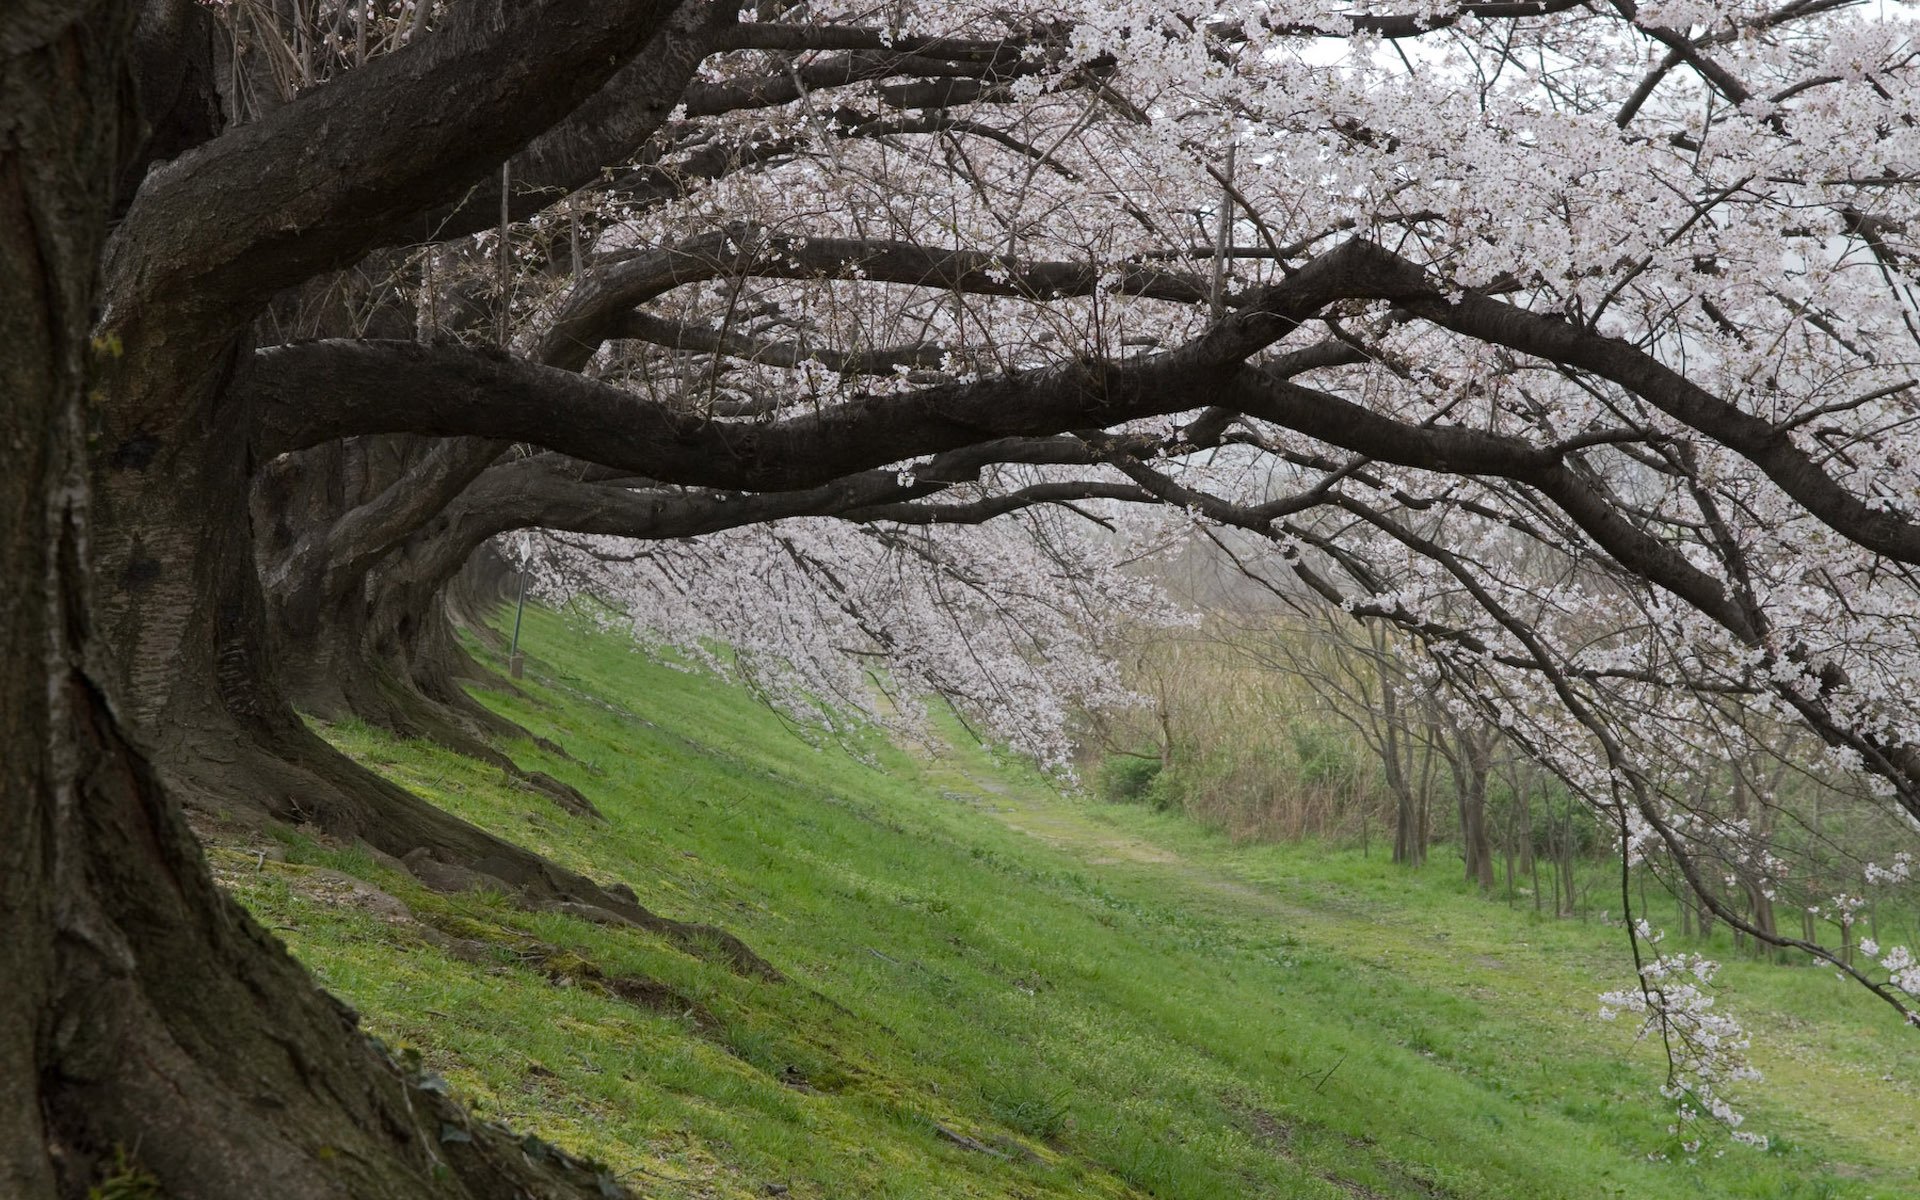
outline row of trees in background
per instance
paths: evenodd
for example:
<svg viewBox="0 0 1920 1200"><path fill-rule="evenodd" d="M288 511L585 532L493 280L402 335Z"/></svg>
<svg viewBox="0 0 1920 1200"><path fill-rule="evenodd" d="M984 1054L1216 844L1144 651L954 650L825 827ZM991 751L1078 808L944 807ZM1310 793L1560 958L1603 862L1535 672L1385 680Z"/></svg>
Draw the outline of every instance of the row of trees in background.
<svg viewBox="0 0 1920 1200"><path fill-rule="evenodd" d="M1620 844L1554 773L1486 716L1458 703L1389 625L1356 621L1307 595L1248 608L1246 594L1227 589L1200 600L1208 615L1193 629L1135 628L1120 652L1127 680L1145 699L1139 708L1082 714L1083 758L1095 790L1109 800L1178 811L1242 840L1323 840L1388 853L1394 863L1421 868L1436 847L1459 862L1466 883L1491 896L1557 916L1619 916ZM1701 783L1700 811L1752 826L1752 837L1794 868L1766 871L1727 855L1708 882L1717 900L1769 935L1787 929L1808 941L1830 940L1850 962L1861 944L1910 937L1920 913L1912 887L1885 888L1850 905L1836 898L1901 830L1846 776L1795 769L1806 748L1785 728L1777 745L1727 761L1718 777ZM1786 961L1767 940L1721 924L1711 906L1656 856L1635 869L1636 911L1657 915L1683 938L1708 943L1721 931L1736 950Z"/></svg>

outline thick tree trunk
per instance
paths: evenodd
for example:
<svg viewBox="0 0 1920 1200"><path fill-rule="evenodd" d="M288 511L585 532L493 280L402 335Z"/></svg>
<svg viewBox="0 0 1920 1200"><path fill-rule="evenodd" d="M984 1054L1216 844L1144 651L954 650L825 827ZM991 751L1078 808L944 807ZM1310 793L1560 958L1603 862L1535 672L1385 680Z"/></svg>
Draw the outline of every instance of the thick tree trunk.
<svg viewBox="0 0 1920 1200"><path fill-rule="evenodd" d="M560 1155L535 1161L505 1132L474 1123L436 1091L420 1088L355 1031L353 1015L319 990L276 941L217 890L162 778L126 732L128 712L173 699L150 662L123 673L107 668L103 652L147 601L162 628L191 629L187 590L151 569L172 547L123 540L116 559L134 595L113 610L96 605L87 469L90 325L113 181L125 158L125 63L132 15L124 4L32 3L0 10L0 309L0 441L10 452L0 481L0 644L8 667L0 681L0 957L0 1195L27 1200L83 1196L126 1155L168 1196L217 1200L372 1200L385 1197L594 1196L612 1182ZM114 698L121 673L143 680L145 703L122 710ZM137 436L117 443L123 458L155 458ZM468 1129L472 1142L443 1142L443 1121ZM111 360L119 346L95 344L93 361Z"/></svg>
<svg viewBox="0 0 1920 1200"><path fill-rule="evenodd" d="M329 720L352 717L403 738L424 738L498 768L518 783L579 815L598 816L590 801L576 789L541 772L524 770L494 744L501 739L526 738L554 752L560 749L485 708L466 693L465 684L476 680L498 687L510 686L477 664L461 645L448 611L449 587L460 571L466 545L449 552L437 520L379 558L369 569L342 569L332 553L294 553L279 547L290 531L323 532L343 519L308 494L317 476L332 492L345 472L328 455L305 471L274 471L256 488L254 508L263 544L260 553L269 581L266 602L268 632L287 696L304 712Z"/></svg>

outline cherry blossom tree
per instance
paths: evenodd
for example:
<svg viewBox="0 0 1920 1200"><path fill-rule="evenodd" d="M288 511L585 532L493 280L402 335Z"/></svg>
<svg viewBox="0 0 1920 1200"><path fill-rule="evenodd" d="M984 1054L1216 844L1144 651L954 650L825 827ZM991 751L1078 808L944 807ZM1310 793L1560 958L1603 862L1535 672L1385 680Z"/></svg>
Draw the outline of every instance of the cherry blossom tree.
<svg viewBox="0 0 1920 1200"><path fill-rule="evenodd" d="M439 599L475 546L522 526L580 538L722 536L810 561L809 624L829 642L877 600L944 588L954 630L1019 596L1055 613L1134 601L1043 565L1118 557L1112 544L989 562L935 522L1020 512L1036 536L1096 522L1036 507L1144 502L1258 535L1305 588L1426 642L1459 703L1531 748L1612 824L1628 856L1656 852L1727 922L1829 962L1904 1011L1914 1002L1913 952L1876 945L1859 958L1758 923L1720 898L1701 865L1735 856L1770 873L1747 827L1690 803L1716 760L1798 726L1889 813L1920 818L1920 750L1913 708L1917 469L1905 447L1919 359L1906 225L1916 173L1912 27L1896 4L1517 0L1453 3L768 3L266 4L27 2L0 15L1 177L0 268L19 328L3 350L35 451L2 526L14 577L46 580L7 621L37 667L7 690L7 828L37 831L28 886L2 902L23 939L0 1064L38 1086L7 1119L0 1168L23 1196L79 1190L103 1146L138 1143L165 1186L202 1195L487 1194L588 1185L581 1171L526 1181L483 1140L446 1162L416 1133L438 1114L211 884L179 817L179 801L317 824L392 854L476 865L525 896L668 926L615 887L582 878L457 821L333 753L295 714L296 695L457 737L488 722L460 693ZM986 666L904 643L890 670L959 690L1018 685L1028 713L1049 714L1042 658L1095 681L1062 624L1022 651L1001 639ZM1694 999L1661 967L1639 993L1672 1031ZM764 654L804 664L803 635L770 632ZM291 1099L270 1113L248 1100L262 1071ZM74 980L99 980L111 1004L73 1009Z"/></svg>

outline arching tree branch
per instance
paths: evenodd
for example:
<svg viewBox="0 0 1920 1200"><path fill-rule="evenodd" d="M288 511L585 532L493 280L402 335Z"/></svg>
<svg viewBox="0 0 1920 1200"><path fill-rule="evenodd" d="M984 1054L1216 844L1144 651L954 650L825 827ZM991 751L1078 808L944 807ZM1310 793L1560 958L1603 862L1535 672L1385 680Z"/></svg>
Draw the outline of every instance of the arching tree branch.
<svg viewBox="0 0 1920 1200"><path fill-rule="evenodd" d="M146 180L108 250L107 278L118 321L153 320L155 311L189 308L205 321L242 319L272 293L364 255L409 217L454 199L518 148L560 121L645 47L680 6L663 0L619 0L585 7L548 0L505 5L457 5L439 29L408 48L373 61L337 82L312 90L259 121L235 127L159 169ZM300 147L300 157L288 162L277 150ZM261 162L280 164L263 174Z"/></svg>

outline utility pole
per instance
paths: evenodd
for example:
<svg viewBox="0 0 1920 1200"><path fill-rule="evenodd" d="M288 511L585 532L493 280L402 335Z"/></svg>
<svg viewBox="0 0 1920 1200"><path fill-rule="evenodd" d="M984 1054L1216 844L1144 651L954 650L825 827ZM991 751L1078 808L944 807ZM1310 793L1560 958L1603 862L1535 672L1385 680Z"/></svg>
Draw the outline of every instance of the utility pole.
<svg viewBox="0 0 1920 1200"><path fill-rule="evenodd" d="M523 678L524 662L519 646L525 604L527 577L527 566L530 556L530 535L523 534L521 540L521 553L515 618L509 656L509 672L511 678L518 679Z"/></svg>
<svg viewBox="0 0 1920 1200"><path fill-rule="evenodd" d="M501 189L497 255L498 305L496 313L496 342L503 349L507 347L510 339L511 307L511 260L510 237L511 221L510 198L511 164L503 161L500 177Z"/></svg>
<svg viewBox="0 0 1920 1200"><path fill-rule="evenodd" d="M503 162L501 169L500 221L497 264L499 291L496 332L497 344L505 350L510 340L511 306L511 258L510 163ZM522 679L524 666L519 643L525 604L527 565L530 554L530 536L522 533L515 618L508 663L511 678ZM573 250L575 269L578 261L577 224L573 232Z"/></svg>

